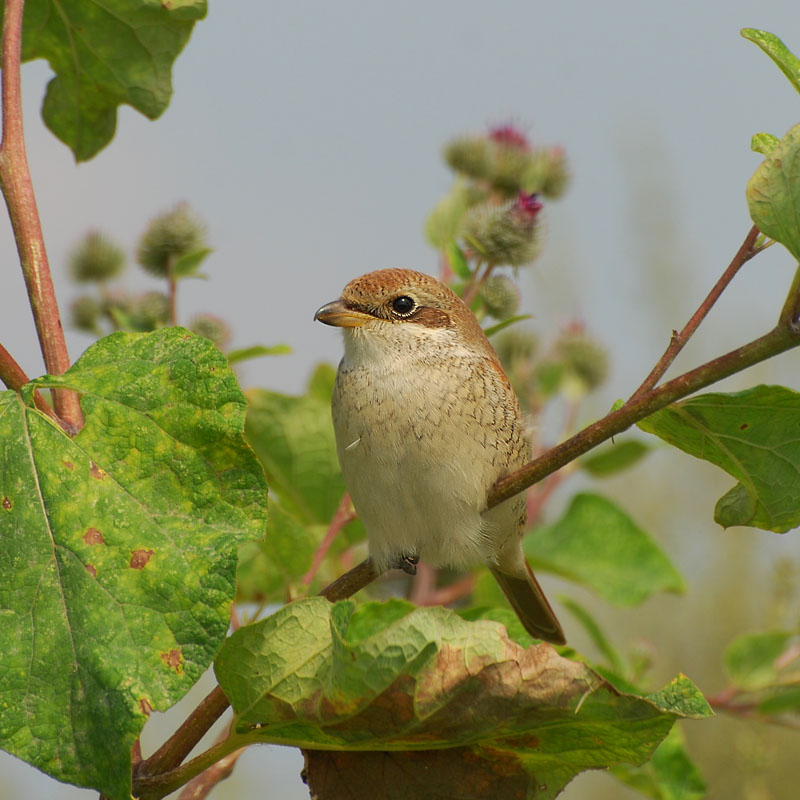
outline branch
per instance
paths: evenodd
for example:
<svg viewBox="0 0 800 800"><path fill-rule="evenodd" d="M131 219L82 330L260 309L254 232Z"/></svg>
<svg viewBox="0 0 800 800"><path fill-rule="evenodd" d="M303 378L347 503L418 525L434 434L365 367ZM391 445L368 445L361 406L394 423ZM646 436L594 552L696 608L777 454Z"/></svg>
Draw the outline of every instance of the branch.
<svg viewBox="0 0 800 800"><path fill-rule="evenodd" d="M0 343L0 379L11 390L18 391L29 382L29 378L21 367L6 349ZM34 403L37 408L60 425L62 424L39 390L34 390Z"/></svg>
<svg viewBox="0 0 800 800"><path fill-rule="evenodd" d="M645 380L633 394L630 400L637 399L654 387L665 373L728 285L741 267L761 251L763 247L756 248L755 243L759 233L755 224L750 230L741 246L728 267L700 306L680 333L674 332L670 342L665 352Z"/></svg>
<svg viewBox="0 0 800 800"><path fill-rule="evenodd" d="M2 140L0 144L0 186L7 205L46 369L49 373L59 375L69 369L70 363L54 290L26 155L23 128L20 70L23 11L24 0L7 0L4 7L2 42ZM72 391L60 389L53 392L56 413L69 429L76 431L82 427L83 420L77 394Z"/></svg>
<svg viewBox="0 0 800 800"><path fill-rule="evenodd" d="M496 483L488 495L487 508L491 508L512 497L611 437L624 431L640 420L678 400L755 364L800 345L800 334L793 325L779 325L769 333L739 348L706 363L636 398L632 398L623 406L527 464L519 470Z"/></svg>
<svg viewBox="0 0 800 800"><path fill-rule="evenodd" d="M349 494L345 492L333 517L324 538L315 551L309 571L303 577L300 583L308 589L328 551L342 528L355 518L355 512Z"/></svg>
<svg viewBox="0 0 800 800"><path fill-rule="evenodd" d="M173 769L180 765L231 703L217 685L206 697L174 734L149 758L139 763L135 776L140 777L157 775Z"/></svg>

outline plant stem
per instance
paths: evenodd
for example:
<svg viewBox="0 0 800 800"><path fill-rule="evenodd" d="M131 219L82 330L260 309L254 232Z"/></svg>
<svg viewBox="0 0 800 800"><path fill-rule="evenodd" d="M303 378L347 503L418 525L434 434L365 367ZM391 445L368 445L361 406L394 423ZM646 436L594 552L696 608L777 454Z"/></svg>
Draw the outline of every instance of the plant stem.
<svg viewBox="0 0 800 800"><path fill-rule="evenodd" d="M181 764L230 704L220 687L216 686L206 697L174 734L151 756L140 764L135 773L139 776L153 776L173 769Z"/></svg>
<svg viewBox="0 0 800 800"><path fill-rule="evenodd" d="M0 343L0 379L11 390L18 391L30 380L22 368L5 348ZM34 390L34 402L36 407L60 425L60 421L39 390Z"/></svg>
<svg viewBox="0 0 800 800"><path fill-rule="evenodd" d="M625 430L640 420L676 401L709 385L780 353L800 345L800 334L788 326L778 326L767 334L739 348L706 363L676 378L629 401L623 406L532 461L519 470L496 483L488 497L487 508L491 508L522 491L604 441Z"/></svg>
<svg viewBox="0 0 800 800"><path fill-rule="evenodd" d="M355 514L349 494L345 492L334 515L324 538L315 551L310 569L303 577L301 582L306 588L310 585L327 553L341 529L355 518Z"/></svg>
<svg viewBox="0 0 800 800"><path fill-rule="evenodd" d="M4 7L2 42L2 140L0 144L0 184L8 209L46 369L49 373L59 375L69 369L70 363L54 290L26 154L23 127L20 69L22 28L24 0L7 0ZM53 392L56 415L71 429L77 431L82 427L83 420L77 394L73 391L60 389Z"/></svg>
<svg viewBox="0 0 800 800"><path fill-rule="evenodd" d="M221 760L250 742L242 737L232 732L228 737L190 761L166 772L151 776L139 774L133 780L133 796L146 800L156 800L176 790L198 775Z"/></svg>
<svg viewBox="0 0 800 800"><path fill-rule="evenodd" d="M756 248L755 243L760 233L754 224L728 267L680 333L674 331L670 342L666 350L651 372L631 397L631 400L639 398L655 386L668 369L740 268L763 248Z"/></svg>

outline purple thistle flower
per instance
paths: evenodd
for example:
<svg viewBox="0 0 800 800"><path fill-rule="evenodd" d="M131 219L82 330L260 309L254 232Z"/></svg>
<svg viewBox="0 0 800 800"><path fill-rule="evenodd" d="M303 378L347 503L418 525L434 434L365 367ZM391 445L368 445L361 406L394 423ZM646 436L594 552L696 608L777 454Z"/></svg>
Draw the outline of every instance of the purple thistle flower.
<svg viewBox="0 0 800 800"><path fill-rule="evenodd" d="M507 124L491 128L489 134L489 139L495 142L519 148L528 151L530 147L527 137L520 131L511 124Z"/></svg>

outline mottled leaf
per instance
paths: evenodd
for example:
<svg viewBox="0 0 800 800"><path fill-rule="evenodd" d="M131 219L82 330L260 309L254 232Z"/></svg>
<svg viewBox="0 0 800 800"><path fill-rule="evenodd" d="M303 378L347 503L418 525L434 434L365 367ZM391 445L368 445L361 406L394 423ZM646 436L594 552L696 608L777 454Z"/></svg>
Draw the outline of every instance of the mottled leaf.
<svg viewBox="0 0 800 800"><path fill-rule="evenodd" d="M593 476L598 477L605 477L626 469L632 466L643 458L652 448L648 445L638 440L628 439L627 440L609 445L579 460L579 465Z"/></svg>
<svg viewBox="0 0 800 800"><path fill-rule="evenodd" d="M747 184L746 195L751 217L761 232L784 245L796 259L800 261L800 125L795 125L780 142L773 147Z"/></svg>
<svg viewBox="0 0 800 800"><path fill-rule="evenodd" d="M508 638L502 625L487 621L466 622L445 608L417 608L401 600L358 606L350 600L333 605L319 597L287 605L266 620L240 629L224 644L215 664L218 681L235 708L237 740L281 743L305 748L360 751L331 757L342 773L361 776L348 784L353 798L438 796L419 794L419 785L411 780L407 792L396 777L416 765L426 768L431 787L439 787L459 775L459 785L473 786L474 797L489 797L484 781L500 780L508 796L554 797L579 771L624 762L643 764L679 717L703 718L711 712L692 682L681 676L655 695L633 696L618 692L584 664L566 660L546 643L525 649ZM336 798L345 784L331 772L332 762L321 755L320 773L312 779Z"/></svg>
<svg viewBox="0 0 800 800"><path fill-rule="evenodd" d="M741 35L759 46L773 61L788 79L795 89L800 93L800 61L785 45L780 38L774 34L761 30L745 28L741 30Z"/></svg>
<svg viewBox="0 0 800 800"><path fill-rule="evenodd" d="M751 150L767 156L781 140L777 137L767 133L763 133L754 134L751 138Z"/></svg>
<svg viewBox="0 0 800 800"><path fill-rule="evenodd" d="M654 434L685 452L719 466L740 482L717 502L714 518L721 526L746 525L782 533L800 524L800 494L797 489L800 478L800 394L784 387L764 385L736 393L700 395L672 405L638 423L641 429Z"/></svg>
<svg viewBox="0 0 800 800"><path fill-rule="evenodd" d="M637 605L657 591L683 592L684 581L664 553L646 532L639 528L630 517L610 501L598 495L583 493L575 496L563 517L553 525L537 527L525 537L524 548L534 568L551 571L588 587L610 602L624 606Z"/></svg>
<svg viewBox="0 0 800 800"><path fill-rule="evenodd" d="M130 750L151 710L170 707L194 684L207 667L225 636L234 592L237 544L263 534L266 510L266 486L258 463L242 437L246 404L224 357L209 341L173 327L150 334L114 334L94 344L63 376L41 378L25 387L24 398L13 392L0 393L0 739L3 747L60 780L91 787L120 800L130 795ZM79 391L86 425L73 439L32 406L32 389L65 386Z"/></svg>
<svg viewBox="0 0 800 800"><path fill-rule="evenodd" d="M29 0L25 5L22 51L23 61L42 58L47 60L55 75L48 85L42 108L44 121L54 134L69 146L78 162L89 159L110 142L115 133L118 107L126 103L153 120L166 109L172 94L171 73L173 63L187 42L195 22L206 15L206 0L106 0L102 3L64 0L56 4L48 0Z"/></svg>

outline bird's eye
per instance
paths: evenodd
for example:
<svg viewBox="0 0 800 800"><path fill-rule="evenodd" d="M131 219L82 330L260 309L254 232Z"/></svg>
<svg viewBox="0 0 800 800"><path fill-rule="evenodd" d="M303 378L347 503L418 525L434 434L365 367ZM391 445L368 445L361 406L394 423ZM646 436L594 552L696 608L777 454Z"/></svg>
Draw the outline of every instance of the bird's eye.
<svg viewBox="0 0 800 800"><path fill-rule="evenodd" d="M398 316L403 317L407 317L414 311L416 306L415 302L411 297L403 295L398 297L393 300L392 305L393 312Z"/></svg>

